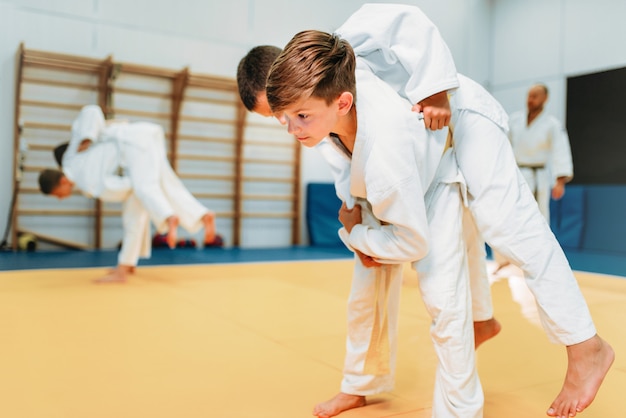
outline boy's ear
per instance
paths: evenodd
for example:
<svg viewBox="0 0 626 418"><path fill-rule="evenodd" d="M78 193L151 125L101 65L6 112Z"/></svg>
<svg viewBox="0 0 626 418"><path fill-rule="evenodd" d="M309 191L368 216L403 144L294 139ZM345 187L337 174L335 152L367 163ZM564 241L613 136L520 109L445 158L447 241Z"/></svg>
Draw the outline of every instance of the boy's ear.
<svg viewBox="0 0 626 418"><path fill-rule="evenodd" d="M338 109L341 115L344 115L348 113L352 107L354 100L352 93L346 91L342 93L341 93L338 99Z"/></svg>

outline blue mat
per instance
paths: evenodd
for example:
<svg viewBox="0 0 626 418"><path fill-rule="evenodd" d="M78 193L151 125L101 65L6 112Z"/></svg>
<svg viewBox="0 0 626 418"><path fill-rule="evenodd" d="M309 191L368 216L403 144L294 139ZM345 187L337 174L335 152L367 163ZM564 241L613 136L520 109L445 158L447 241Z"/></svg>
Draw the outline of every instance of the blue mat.
<svg viewBox="0 0 626 418"><path fill-rule="evenodd" d="M181 248L173 250L160 248L153 250L151 259L139 261L139 266L200 264L212 264L254 262L293 261L335 259L352 258L352 253L344 247L321 247L295 246L284 248L256 249L226 248L210 248L206 249L186 248ZM117 250L102 250L100 251L49 251L27 252L0 252L0 271L13 270L102 267L108 267L117 265Z"/></svg>

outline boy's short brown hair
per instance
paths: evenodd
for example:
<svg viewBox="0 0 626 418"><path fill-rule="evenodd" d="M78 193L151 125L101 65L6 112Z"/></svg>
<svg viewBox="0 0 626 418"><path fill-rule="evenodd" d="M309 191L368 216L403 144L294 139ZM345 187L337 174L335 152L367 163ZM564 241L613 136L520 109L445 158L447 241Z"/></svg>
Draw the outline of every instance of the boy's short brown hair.
<svg viewBox="0 0 626 418"><path fill-rule="evenodd" d="M265 91L266 80L272 64L276 58L280 55L281 49L275 46L267 45L261 45L253 48L240 60L237 70L237 82L240 97L244 105L249 111L253 111L257 104L257 94Z"/></svg>
<svg viewBox="0 0 626 418"><path fill-rule="evenodd" d="M60 183L61 179L64 175L62 171L53 169L44 169L40 174L38 180L41 192L44 194L49 195Z"/></svg>
<svg viewBox="0 0 626 418"><path fill-rule="evenodd" d="M313 97L323 99L329 104L342 93L347 91L356 96L356 88L355 73L356 59L352 48L347 41L334 34L313 30L308 30L296 34L285 47L272 66L267 81L266 90L268 102L273 112L278 112L302 99Z"/></svg>

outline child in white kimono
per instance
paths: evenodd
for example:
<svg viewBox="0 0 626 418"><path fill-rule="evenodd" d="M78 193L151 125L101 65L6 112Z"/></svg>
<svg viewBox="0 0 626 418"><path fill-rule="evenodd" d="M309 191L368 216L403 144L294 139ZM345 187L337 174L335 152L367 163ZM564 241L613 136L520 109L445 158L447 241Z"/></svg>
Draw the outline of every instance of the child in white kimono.
<svg viewBox="0 0 626 418"><path fill-rule="evenodd" d="M458 171L453 150L449 148L442 159L448 131L427 131L406 101L368 70L355 69L355 58L348 43L324 32L308 31L295 36L274 64L268 78L267 97L273 111L304 146L317 146L327 135L350 162L350 195L355 197L357 205L350 209L345 202L339 216L345 228L341 233L344 242L360 254L372 257L377 264L369 269L361 256L355 257L355 268L348 310L348 344L342 392L359 394L351 408L364 404L364 396L392 389L395 364L395 339L402 263L413 262L417 271L423 299L432 318L431 333L438 357L433 406L433 416L482 417L483 396L475 365L470 296L464 245L462 237L463 179ZM314 414L321 417L342 412L315 409Z"/></svg>
<svg viewBox="0 0 626 418"><path fill-rule="evenodd" d="M142 122L132 123L106 123L101 109L93 104L83 108L72 126L72 137L62 158L62 172L55 170L43 170L39 180L42 192L61 198L69 197L75 187L87 196L108 201L123 202L123 221L124 235L117 268L99 280L99 282L126 281L126 275L134 270L140 257L149 258L151 253L150 219L159 233L167 232L167 242L171 249L176 245L176 231L179 224L192 233L204 227L206 244L212 242L215 236L214 214L194 198L173 171L166 157L163 128L155 124Z"/></svg>
<svg viewBox="0 0 626 418"><path fill-rule="evenodd" d="M565 256L547 223L538 209L535 200L518 168L506 134L506 115L499 104L478 84L456 73L452 57L434 25L417 7L405 5L365 4L336 31L351 43L356 55L366 62L369 68L414 105L414 110L421 111L433 98L442 100L449 94L450 126L454 131L455 147L459 167L467 183L469 207L479 233L496 251L525 272L526 281L537 301L541 321L550 340L555 343L565 345L568 357L568 368L562 390L547 410L548 416L573 416L587 407L593 400L614 359L613 348L598 336L587 306ZM479 321L492 315L488 281L472 273L472 292L474 304L474 320ZM432 123L425 117L426 125L435 129L442 124ZM437 104L435 109L446 108Z"/></svg>
<svg viewBox="0 0 626 418"><path fill-rule="evenodd" d="M575 413L582 410L591 403L614 358L612 348L597 336L587 309L568 264L548 226L539 219L515 163L506 137L507 117L500 105L477 83L456 73L452 56L434 24L416 6L368 3L360 9L337 31L353 45L356 55L364 60L369 68L413 104L413 110L423 112L425 125L434 130L453 123L456 151L459 165L467 183L469 211L465 211L464 227L472 288L474 329L476 346L497 334L500 326L494 318L486 269L484 246L478 233L486 237L492 248L500 249L516 264L524 267L532 290L538 298L546 330L551 340L567 346L568 370L562 391L549 408L548 415L555 416ZM241 98L247 109L267 116L273 116L262 88L270 65L280 52L279 48L265 45L253 48L240 63L237 75ZM341 393L322 406L328 411L342 410L335 400L347 394ZM332 168L339 159L332 157L331 150L323 153L329 162L336 180L341 168ZM564 289L568 297L556 301L552 293L554 288ZM317 148L328 150L323 141ZM540 248L550 250L537 255ZM551 283L545 290L541 282ZM355 403L353 398L344 404ZM363 400L357 396L357 404Z"/></svg>

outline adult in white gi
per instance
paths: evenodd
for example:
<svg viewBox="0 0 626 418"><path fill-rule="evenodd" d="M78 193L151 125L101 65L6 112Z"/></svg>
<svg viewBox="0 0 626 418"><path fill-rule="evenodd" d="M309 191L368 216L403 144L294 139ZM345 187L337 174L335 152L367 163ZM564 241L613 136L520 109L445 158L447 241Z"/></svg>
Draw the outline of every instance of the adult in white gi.
<svg viewBox="0 0 626 418"><path fill-rule="evenodd" d="M549 416L564 416L582 411L591 403L615 357L612 348L598 336L586 304L563 252L536 205L535 200L517 166L506 132L506 115L496 101L476 83L457 73L450 53L432 22L416 7L404 5L367 4L350 17L336 32L351 43L356 54L366 62L371 69L420 110L419 104L428 96L446 89L450 97L451 118L450 125L454 132L457 161L467 183L469 206L478 230L489 245L524 271L528 285L537 301L542 323L550 340L567 346L568 368L563 388L548 410ZM472 278L472 293L474 301L474 321L489 317L492 311L487 280Z"/></svg>
<svg viewBox="0 0 626 418"><path fill-rule="evenodd" d="M354 137L341 131L330 139L351 159L349 180L336 178L337 194L346 194L341 188L350 185L350 195L355 196L359 205L350 211L345 207L339 214L345 229L340 234L348 247L373 257L384 266L368 268L356 257L353 285L348 304L348 339L342 393L360 395L353 398L354 404L336 409L316 408L313 414L321 417L332 416L344 410L364 404L364 396L392 389L395 364L395 346L402 263L418 261L414 267L418 271L422 296L433 321L431 332L439 359L433 405L433 416L482 417L483 397L475 366L471 309L465 254L462 237L462 196L459 188L463 181L451 149L440 163L448 131L427 131L405 100L369 70L356 70L357 86L356 111L352 105L352 93L345 92L346 101L342 105L351 113L342 120L351 120ZM329 131L317 130L300 121L300 113L306 114L307 104L295 103L280 116L288 126L289 132L301 138L303 145L316 146ZM322 44L333 41L333 36L321 32L309 32ZM273 75L280 79L281 70L279 66L269 75L268 88L272 85ZM325 117L314 110L311 115L312 125ZM303 67L314 66L312 62L306 62Z"/></svg>
<svg viewBox="0 0 626 418"><path fill-rule="evenodd" d="M558 119L544 112L544 106L548 99L548 88L542 84L536 84L529 89L527 99L527 111L519 111L510 115L509 124L509 138L511 142L516 161L534 196L544 217L549 222L549 207L550 197L556 200L560 199L565 192L565 184L573 179L573 166L570 146L567 134Z"/></svg>
<svg viewBox="0 0 626 418"><path fill-rule="evenodd" d="M192 234L205 227L205 242L212 242L214 235L214 214L193 197L173 171L166 157L163 129L159 125L143 122L131 123L119 122L107 123L99 106L90 105L83 108L72 126L72 136L62 160L63 175L60 181L61 187L49 193L61 198L69 196L74 186L87 196L108 201L123 202L123 221L124 235L116 269L99 281L124 281L127 273L133 271L140 257L151 257L150 219L159 233L168 233L168 244L174 248L176 240L176 229L179 224Z"/></svg>

